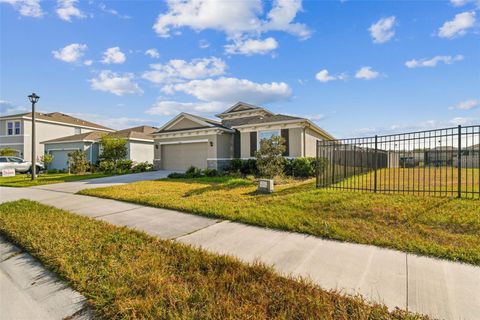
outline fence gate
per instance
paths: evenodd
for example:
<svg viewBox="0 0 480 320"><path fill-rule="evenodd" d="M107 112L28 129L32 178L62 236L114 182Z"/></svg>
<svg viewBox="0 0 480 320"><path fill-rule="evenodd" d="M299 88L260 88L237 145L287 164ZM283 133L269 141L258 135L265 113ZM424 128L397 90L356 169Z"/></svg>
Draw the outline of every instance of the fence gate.
<svg viewBox="0 0 480 320"><path fill-rule="evenodd" d="M326 188L389 193L404 193L472 198L480 199L480 125L475 125L387 135L371 137L317 141L317 160L316 185L320 188Z"/></svg>

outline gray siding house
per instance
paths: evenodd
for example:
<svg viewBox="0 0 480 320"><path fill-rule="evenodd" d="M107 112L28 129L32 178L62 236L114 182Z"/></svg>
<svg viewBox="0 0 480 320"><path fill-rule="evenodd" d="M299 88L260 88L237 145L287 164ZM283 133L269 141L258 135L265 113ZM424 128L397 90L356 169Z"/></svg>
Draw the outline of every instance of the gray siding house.
<svg viewBox="0 0 480 320"><path fill-rule="evenodd" d="M283 137L286 142L285 157L314 157L316 152L316 141L326 139L333 139L333 137L309 120L304 118L272 113L268 109L240 102L218 115L219 121L209 119L186 113L181 113L168 122L154 134L155 143L154 164L156 169L175 170L184 170L191 166L202 168L224 169L232 159L253 159L258 148L260 140L277 135Z"/></svg>
<svg viewBox="0 0 480 320"><path fill-rule="evenodd" d="M91 122L80 119L58 112L51 113L36 113L36 153L39 157L44 154L44 145L39 142L67 136L86 133L94 131L105 132L105 133L114 132L114 130ZM32 128L31 113L20 114L4 116L0 117L0 149L10 148L17 151L17 156L26 159L31 159L31 134Z"/></svg>

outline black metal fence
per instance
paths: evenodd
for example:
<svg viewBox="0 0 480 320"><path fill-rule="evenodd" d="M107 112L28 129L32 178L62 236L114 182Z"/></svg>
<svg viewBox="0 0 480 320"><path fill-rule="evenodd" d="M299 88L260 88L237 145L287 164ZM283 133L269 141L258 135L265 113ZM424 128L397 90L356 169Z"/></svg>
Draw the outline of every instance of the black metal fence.
<svg viewBox="0 0 480 320"><path fill-rule="evenodd" d="M405 133L370 137L322 141L317 141L317 160L320 165L317 169L316 180L317 187L351 190L390 193L404 193L449 196L469 198L480 198L480 125L474 125Z"/></svg>

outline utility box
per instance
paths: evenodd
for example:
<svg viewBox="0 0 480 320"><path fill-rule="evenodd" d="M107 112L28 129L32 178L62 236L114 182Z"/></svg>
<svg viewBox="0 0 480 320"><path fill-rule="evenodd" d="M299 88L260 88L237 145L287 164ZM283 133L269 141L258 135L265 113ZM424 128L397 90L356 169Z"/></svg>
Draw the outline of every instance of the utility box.
<svg viewBox="0 0 480 320"><path fill-rule="evenodd" d="M274 192L274 181L271 179L259 179L258 182L258 192L265 193L270 193Z"/></svg>

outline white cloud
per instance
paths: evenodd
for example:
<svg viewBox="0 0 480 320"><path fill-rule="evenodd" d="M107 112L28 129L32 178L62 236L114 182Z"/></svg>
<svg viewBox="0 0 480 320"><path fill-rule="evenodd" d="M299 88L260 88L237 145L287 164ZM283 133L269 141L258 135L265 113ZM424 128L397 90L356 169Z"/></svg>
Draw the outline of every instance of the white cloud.
<svg viewBox="0 0 480 320"><path fill-rule="evenodd" d="M319 81L324 83L336 80L345 80L347 77L348 76L344 73L339 74L335 75L330 75L327 69L323 69L316 74L315 78Z"/></svg>
<svg viewBox="0 0 480 320"><path fill-rule="evenodd" d="M99 7L103 12L108 13L117 17L121 19L130 19L131 17L127 15L120 14L117 10L109 8L103 3L99 3Z"/></svg>
<svg viewBox="0 0 480 320"><path fill-rule="evenodd" d="M205 39L201 39L199 42L199 48L204 49L208 48L210 45L210 43Z"/></svg>
<svg viewBox="0 0 480 320"><path fill-rule="evenodd" d="M137 83L133 82L134 76L132 73L117 74L109 70L102 70L97 78L89 80L91 85L92 89L102 91L109 92L119 96L126 94L136 94L140 95L143 94L143 90L139 87Z"/></svg>
<svg viewBox="0 0 480 320"><path fill-rule="evenodd" d="M188 27L198 31L209 29L219 30L225 32L229 38L236 38L246 34L257 34L270 31L284 31L295 35L302 38L309 38L310 32L307 27L303 24L293 22L298 12L302 9L300 0L277 0L273 2L272 9L268 12L267 17L262 19L263 11L263 5L261 0L241 1L188 0L184 1L177 1L171 0L167 2L168 7L168 11L159 15L156 22L153 27L156 33L161 37L170 37L172 29Z"/></svg>
<svg viewBox="0 0 480 320"><path fill-rule="evenodd" d="M222 77L217 79L193 80L185 83L181 83L165 86L162 90L166 93L182 92L190 95L202 101L213 101L229 103L234 103L240 101L248 101L254 104L260 104L286 100L291 96L292 90L285 82L257 83L244 79Z"/></svg>
<svg viewBox="0 0 480 320"><path fill-rule="evenodd" d="M150 49L149 49L145 51L145 55L146 55L152 58L159 58L160 56L160 54L157 49L153 48L152 48Z"/></svg>
<svg viewBox="0 0 480 320"><path fill-rule="evenodd" d="M93 62L92 60L85 60L83 63L85 64L83 65L90 66L94 63Z"/></svg>
<svg viewBox="0 0 480 320"><path fill-rule="evenodd" d="M469 12L465 12L456 14L454 19L450 21L445 22L442 27L439 28L438 32L438 36L444 38L452 39L456 37L462 36L466 34L466 30L474 26L476 13L473 11Z"/></svg>
<svg viewBox="0 0 480 320"><path fill-rule="evenodd" d="M476 7L480 7L480 0L450 0L450 2L453 6L458 7L464 6L465 5L471 3L476 5Z"/></svg>
<svg viewBox="0 0 480 320"><path fill-rule="evenodd" d="M225 45L225 49L226 53L231 54L241 54L245 55L260 54L265 54L275 49L279 46L277 42L273 37L269 37L263 40L259 39L259 40L252 39L242 40L236 40L231 44Z"/></svg>
<svg viewBox="0 0 480 320"><path fill-rule="evenodd" d="M72 17L75 17L81 19L86 17L75 5L77 4L78 0L57 0L57 7L56 12L60 19L64 20L65 21L71 22Z"/></svg>
<svg viewBox="0 0 480 320"><path fill-rule="evenodd" d="M369 30L374 43L383 43L387 42L395 35L395 31L393 29L396 23L395 22L396 20L394 16L389 17L380 19L375 23L370 26Z"/></svg>
<svg viewBox="0 0 480 320"><path fill-rule="evenodd" d="M166 64L153 64L149 66L154 70L152 70L145 72L142 77L156 84L163 83L176 82L182 80L187 80L198 79L207 77L223 75L227 66L223 60L215 57L209 57L211 58L194 59L189 62L177 59L171 60Z"/></svg>
<svg viewBox="0 0 480 320"><path fill-rule="evenodd" d="M430 59L421 59L419 60L413 59L406 62L405 61L405 65L409 68L428 67L435 67L438 63L442 62L446 64L451 64L454 62L463 60L464 57L461 55L457 55L455 56L436 56Z"/></svg>
<svg viewBox="0 0 480 320"><path fill-rule="evenodd" d="M459 125L466 126L473 125L477 125L480 118L476 117L457 117L450 119L449 122L451 125L455 125L455 126Z"/></svg>
<svg viewBox="0 0 480 320"><path fill-rule="evenodd" d="M27 111L30 110L23 106L14 104L8 101L2 100L0 100L0 115L4 116L18 113L27 112Z"/></svg>
<svg viewBox="0 0 480 320"><path fill-rule="evenodd" d="M78 62L80 58L84 55L84 52L88 49L87 45L83 44L75 43L73 43L68 45L61 49L52 51L53 56L57 59L62 60L62 61L71 63Z"/></svg>
<svg viewBox="0 0 480 320"><path fill-rule="evenodd" d="M40 0L0 0L0 3L6 3L12 5L16 11L17 10L20 14L20 15L28 17L33 17L37 18L42 17L44 13L41 8L40 4Z"/></svg>
<svg viewBox="0 0 480 320"><path fill-rule="evenodd" d="M480 100L475 99L471 99L459 103L457 106L449 108L451 110L455 109L466 110L470 110L476 108L480 106Z"/></svg>
<svg viewBox="0 0 480 320"><path fill-rule="evenodd" d="M226 104L219 102L196 102L192 103L188 102L181 102L165 100L158 99L156 103L152 107L146 111L147 114L154 115L168 116L175 115L181 112L210 114L226 109Z"/></svg>
<svg viewBox="0 0 480 320"><path fill-rule="evenodd" d="M380 73L376 71L374 71L371 67L367 66L364 66L357 71L355 75L355 78L359 79L370 80L377 78L380 76Z"/></svg>
<svg viewBox="0 0 480 320"><path fill-rule="evenodd" d="M122 52L121 51L119 47L111 47L113 48L108 48L103 54L103 58L101 62L105 64L110 64L112 63L117 64L121 64L125 62L126 61L126 57L124 53Z"/></svg>

